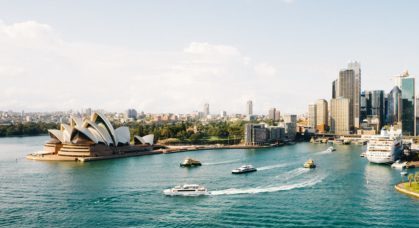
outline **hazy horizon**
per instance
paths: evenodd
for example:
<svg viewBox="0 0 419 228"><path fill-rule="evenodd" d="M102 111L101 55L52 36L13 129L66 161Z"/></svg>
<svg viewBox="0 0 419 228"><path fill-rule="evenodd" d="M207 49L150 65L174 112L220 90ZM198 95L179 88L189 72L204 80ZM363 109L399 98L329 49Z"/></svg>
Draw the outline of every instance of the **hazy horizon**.
<svg viewBox="0 0 419 228"><path fill-rule="evenodd" d="M0 1L0 110L55 111L78 110L88 108L120 112L130 108L149 113L189 113L195 110L202 111L204 103L209 103L211 113L217 114L224 109L228 113L245 113L247 100L252 100L254 114L266 114L271 107L276 107L283 113L307 113L308 104L318 99L331 99L331 82L337 78L340 69L345 68L349 61L360 61L362 71L362 90L382 90L389 92L393 86L392 77L408 69L412 76L418 73L419 53L414 51L419 49L418 2L370 1L316 1L290 0L264 1L238 0L234 1L137 1L118 2L106 1L42 1L38 2Z"/></svg>

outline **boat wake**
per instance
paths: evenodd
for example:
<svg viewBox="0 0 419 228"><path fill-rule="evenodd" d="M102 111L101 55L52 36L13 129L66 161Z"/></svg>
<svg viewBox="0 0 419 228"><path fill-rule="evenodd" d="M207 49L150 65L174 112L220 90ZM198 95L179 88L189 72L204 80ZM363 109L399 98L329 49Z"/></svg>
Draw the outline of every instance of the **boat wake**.
<svg viewBox="0 0 419 228"><path fill-rule="evenodd" d="M239 160L241 159L237 159L235 160L229 160L221 162L207 163L203 163L203 165L218 165L225 164L229 164L237 162L241 161Z"/></svg>
<svg viewBox="0 0 419 228"><path fill-rule="evenodd" d="M309 187L314 185L320 182L324 179L325 176L318 176L318 177L301 182L292 184L287 184L275 186L269 186L252 188L242 189L233 188L229 189L213 191L212 190L211 195L226 195L247 194L251 194L264 193L271 192L284 191L301 188Z"/></svg>
<svg viewBox="0 0 419 228"><path fill-rule="evenodd" d="M279 175L274 178L279 178L283 180L288 180L295 177L299 176L310 171L310 169L304 168L299 168L292 170Z"/></svg>
<svg viewBox="0 0 419 228"><path fill-rule="evenodd" d="M319 152L315 153L321 155L324 154L328 154L333 153L331 151L327 150Z"/></svg>
<svg viewBox="0 0 419 228"><path fill-rule="evenodd" d="M284 167L288 164L275 164L277 165L273 165L260 167L257 168L258 171L268 170L278 168Z"/></svg>

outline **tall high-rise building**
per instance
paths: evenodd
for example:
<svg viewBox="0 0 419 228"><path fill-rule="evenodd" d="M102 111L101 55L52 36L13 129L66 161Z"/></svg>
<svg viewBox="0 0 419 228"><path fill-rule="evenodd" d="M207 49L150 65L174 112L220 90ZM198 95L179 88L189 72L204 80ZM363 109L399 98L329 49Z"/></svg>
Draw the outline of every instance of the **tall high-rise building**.
<svg viewBox="0 0 419 228"><path fill-rule="evenodd" d="M351 69L344 69L339 72L338 84L337 93L337 98L341 97L349 99L350 106L348 114L349 116L349 126L350 130L352 130L354 126L354 108L353 102L355 98L355 71ZM358 118L359 120L359 115Z"/></svg>
<svg viewBox="0 0 419 228"><path fill-rule="evenodd" d="M338 80L337 79L333 81L332 84L332 99L335 99L337 97L337 93L336 88L337 90L337 85L338 81L337 83Z"/></svg>
<svg viewBox="0 0 419 228"><path fill-rule="evenodd" d="M408 135L412 136L416 135L416 131L415 104L415 78L411 77L407 75L409 77L403 77L401 80L402 102L402 131L403 135Z"/></svg>
<svg viewBox="0 0 419 228"><path fill-rule="evenodd" d="M250 116L253 115L253 104L252 100L248 100L250 101L247 101L246 108L246 115Z"/></svg>
<svg viewBox="0 0 419 228"><path fill-rule="evenodd" d="M416 135L418 135L419 133L419 97L416 97L416 102L415 106L416 105L415 111L416 113L415 112L416 128Z"/></svg>
<svg viewBox="0 0 419 228"><path fill-rule="evenodd" d="M366 118L367 120L367 103L365 91L362 91L360 97L360 120L361 124Z"/></svg>
<svg viewBox="0 0 419 228"><path fill-rule="evenodd" d="M349 114L351 106L350 99L341 97L339 97L335 99L331 99L330 104L331 102L331 124L330 122L332 132L338 135L342 135L349 134L351 131L350 120L350 116Z"/></svg>
<svg viewBox="0 0 419 228"><path fill-rule="evenodd" d="M310 128L315 129L317 124L317 105L315 104L309 104L308 109L308 124Z"/></svg>
<svg viewBox="0 0 419 228"><path fill-rule="evenodd" d="M207 117L210 113L209 108L209 104L207 103L204 104L204 108L203 112L205 117Z"/></svg>
<svg viewBox="0 0 419 228"><path fill-rule="evenodd" d="M316 103L316 117L317 115L316 124L316 130L320 133L324 133L327 131L328 125L328 118L329 120L328 113L328 103L327 101L323 99L319 99Z"/></svg>
<svg viewBox="0 0 419 228"><path fill-rule="evenodd" d="M355 129L360 127L360 107L361 83L361 67L359 62L355 61L354 62L350 62L348 65L348 69L350 69L354 71L354 80L353 99L352 103L353 107L353 111L354 125Z"/></svg>
<svg viewBox="0 0 419 228"><path fill-rule="evenodd" d="M367 118L368 116L372 117L376 117L379 120L378 129L382 129L380 128L384 125L385 117L385 100L384 91L382 90L376 90L372 91L365 91L366 106Z"/></svg>
<svg viewBox="0 0 419 228"><path fill-rule="evenodd" d="M400 125L401 123L402 103L402 97L401 93L402 93L398 86L394 86L387 96L387 110L386 123L390 125Z"/></svg>
<svg viewBox="0 0 419 228"><path fill-rule="evenodd" d="M275 121L276 121L275 116L276 118L276 108L272 108L270 109L269 110L268 115L268 119Z"/></svg>

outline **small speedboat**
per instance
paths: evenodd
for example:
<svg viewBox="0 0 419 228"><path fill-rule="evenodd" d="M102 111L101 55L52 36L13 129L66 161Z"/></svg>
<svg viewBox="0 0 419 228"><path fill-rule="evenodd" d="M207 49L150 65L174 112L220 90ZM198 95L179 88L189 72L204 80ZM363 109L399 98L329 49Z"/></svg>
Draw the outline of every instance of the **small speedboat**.
<svg viewBox="0 0 419 228"><path fill-rule="evenodd" d="M240 167L232 170L232 174L241 174L243 173L254 172L258 170L251 165L244 165Z"/></svg>
<svg viewBox="0 0 419 228"><path fill-rule="evenodd" d="M325 151L332 152L337 150L332 146L330 147Z"/></svg>
<svg viewBox="0 0 419 228"><path fill-rule="evenodd" d="M364 152L360 154L360 157L366 157L366 153Z"/></svg>
<svg viewBox="0 0 419 228"><path fill-rule="evenodd" d="M183 167L187 167L200 166L202 165L200 161L189 158L186 158L181 164L180 162L180 166Z"/></svg>
<svg viewBox="0 0 419 228"><path fill-rule="evenodd" d="M166 189L162 192L166 195L169 196L199 196L208 195L210 194L207 189L203 186L196 184L186 184L184 185L180 185L170 189Z"/></svg>
<svg viewBox="0 0 419 228"><path fill-rule="evenodd" d="M401 171L403 172L400 172L401 176L407 176L408 174L409 173L405 171Z"/></svg>
<svg viewBox="0 0 419 228"><path fill-rule="evenodd" d="M304 168L314 168L317 166L313 163L315 162L311 159L310 159L304 163Z"/></svg>
<svg viewBox="0 0 419 228"><path fill-rule="evenodd" d="M391 168L400 169L405 169L407 164L407 162L402 162L399 160L398 160L392 164L391 167Z"/></svg>

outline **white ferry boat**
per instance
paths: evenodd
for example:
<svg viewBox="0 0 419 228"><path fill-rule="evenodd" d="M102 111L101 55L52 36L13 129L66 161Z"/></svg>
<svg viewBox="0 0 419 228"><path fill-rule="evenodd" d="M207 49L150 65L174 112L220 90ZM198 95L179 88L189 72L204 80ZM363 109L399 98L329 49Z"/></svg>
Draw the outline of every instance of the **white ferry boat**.
<svg viewBox="0 0 419 228"><path fill-rule="evenodd" d="M232 174L241 174L243 173L254 172L258 170L251 165L244 165L240 167L232 170Z"/></svg>
<svg viewBox="0 0 419 228"><path fill-rule="evenodd" d="M173 188L164 190L163 193L168 196L196 196L209 195L209 194L208 190L204 187L200 185L194 184L186 184L184 185L176 186Z"/></svg>
<svg viewBox="0 0 419 228"><path fill-rule="evenodd" d="M403 150L402 135L401 130L395 130L392 126L389 131L382 129L380 135L371 136L367 145L367 150L365 154L369 162L376 163L393 163L400 158L401 154Z"/></svg>

